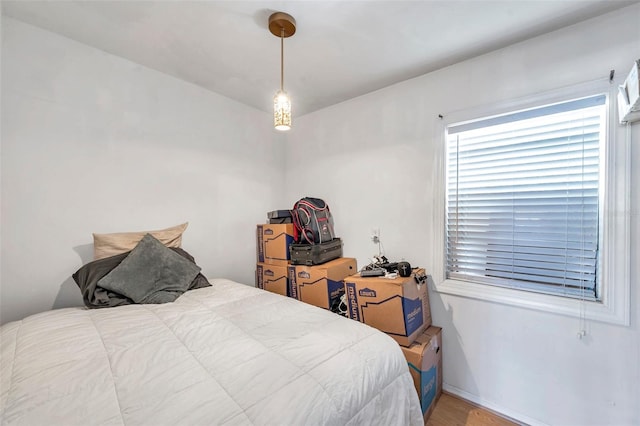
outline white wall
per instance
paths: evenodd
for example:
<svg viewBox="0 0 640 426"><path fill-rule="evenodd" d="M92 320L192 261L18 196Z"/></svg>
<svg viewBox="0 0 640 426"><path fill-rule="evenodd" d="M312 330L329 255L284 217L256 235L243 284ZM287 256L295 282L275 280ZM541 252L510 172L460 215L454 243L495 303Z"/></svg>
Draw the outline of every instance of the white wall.
<svg viewBox="0 0 640 426"><path fill-rule="evenodd" d="M4 322L53 308L82 305L80 293L70 275L92 258L92 233L158 229L187 221L191 223L184 234L183 247L193 255L207 277L223 276L254 285L255 225L265 221L265 212L279 207L284 182L282 140L275 136L269 115L205 90L55 34L4 16L2 20L2 69L1 252L0 321Z"/></svg>
<svg viewBox="0 0 640 426"><path fill-rule="evenodd" d="M639 5L435 72L297 119L287 138L287 156L271 128L268 115L175 79L70 40L8 18L2 17L2 106L0 323L48 309L81 304L80 293L69 276L91 257L91 233L161 228L189 220L183 243L209 277L222 276L253 283L254 225L264 220L264 212L292 203L305 194L327 199L335 216L337 232L345 241L345 255L357 257L361 266L377 250L369 240L371 228L380 227L386 254L393 259L407 258L412 264L432 268L434 227L432 202L438 114L524 96L606 76L612 68L623 74L640 55ZM589 323L589 339L576 340L577 319L431 292L434 323L443 327L445 382L447 388L525 421L558 425L640 425L639 261L640 163L640 124L633 127L631 204L632 214L631 327Z"/></svg>
<svg viewBox="0 0 640 426"><path fill-rule="evenodd" d="M635 5L587 22L478 57L299 118L287 141L287 192L289 204L304 195L323 197L333 210L337 234L344 239L344 255L356 257L361 267L377 250L370 240L371 228L380 227L385 252L392 261L404 258L414 265L433 269L434 235L433 183L439 130L437 115L517 98L609 76L610 68L625 76L634 60L640 58L640 5ZM588 337L578 340L579 319L431 292L431 301L434 323L443 327L445 388L526 422L554 425L640 425L640 339L638 317L640 310L640 240L639 236L640 184L640 124L634 124L632 145L631 226L632 238L631 327L624 327L592 322L588 324Z"/></svg>

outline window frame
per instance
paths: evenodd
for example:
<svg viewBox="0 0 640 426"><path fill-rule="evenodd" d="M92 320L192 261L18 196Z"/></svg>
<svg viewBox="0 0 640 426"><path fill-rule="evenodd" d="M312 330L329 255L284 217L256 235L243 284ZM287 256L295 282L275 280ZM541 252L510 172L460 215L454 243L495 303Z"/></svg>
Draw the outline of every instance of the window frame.
<svg viewBox="0 0 640 426"><path fill-rule="evenodd" d="M621 325L630 325L630 204L629 195L631 170L630 161L630 132L624 132L625 127L618 124L615 103L618 85L605 78L511 101L505 101L446 114L437 124L435 183L433 225L435 246L433 263L434 267L433 274L434 289L438 292L569 316L588 319ZM589 96L606 93L607 117L606 121L604 155L601 159L602 177L602 199L600 243L601 248L600 277L600 301L584 300L452 279L446 279L446 150L446 129L448 125Z"/></svg>

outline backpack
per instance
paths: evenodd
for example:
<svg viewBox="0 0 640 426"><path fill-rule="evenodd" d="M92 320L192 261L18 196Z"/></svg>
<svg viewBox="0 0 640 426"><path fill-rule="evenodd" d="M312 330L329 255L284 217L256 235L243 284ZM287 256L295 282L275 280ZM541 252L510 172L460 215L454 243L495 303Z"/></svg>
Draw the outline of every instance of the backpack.
<svg viewBox="0 0 640 426"><path fill-rule="evenodd" d="M332 216L328 205L321 199L308 197L304 197L295 203L291 212L294 225L294 238L298 243L317 244L324 243L333 240L335 236Z"/></svg>

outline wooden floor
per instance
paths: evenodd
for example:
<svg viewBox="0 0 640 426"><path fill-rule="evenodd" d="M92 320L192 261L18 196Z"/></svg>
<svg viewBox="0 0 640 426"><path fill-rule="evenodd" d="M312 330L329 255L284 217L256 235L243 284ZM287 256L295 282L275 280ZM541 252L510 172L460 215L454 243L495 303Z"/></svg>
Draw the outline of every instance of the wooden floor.
<svg viewBox="0 0 640 426"><path fill-rule="evenodd" d="M518 423L514 423L487 410L481 408L449 394L443 392L437 403L433 412L427 421L426 426L481 426L486 425L509 426L518 425Z"/></svg>

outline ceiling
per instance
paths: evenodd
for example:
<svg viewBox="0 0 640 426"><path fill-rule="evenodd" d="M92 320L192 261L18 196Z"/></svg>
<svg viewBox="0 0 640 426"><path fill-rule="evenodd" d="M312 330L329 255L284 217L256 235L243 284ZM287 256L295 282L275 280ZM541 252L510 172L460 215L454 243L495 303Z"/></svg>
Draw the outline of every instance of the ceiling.
<svg viewBox="0 0 640 426"><path fill-rule="evenodd" d="M284 42L285 89L292 97L294 115L302 115L469 58L638 2L617 0L511 0L337 1L245 1L190 1L184 0L108 1L10 1L2 0L3 14L54 32L200 86L264 111L271 111L273 97L280 83L280 40L268 31L268 18L275 10L291 14L297 20L297 33Z"/></svg>

